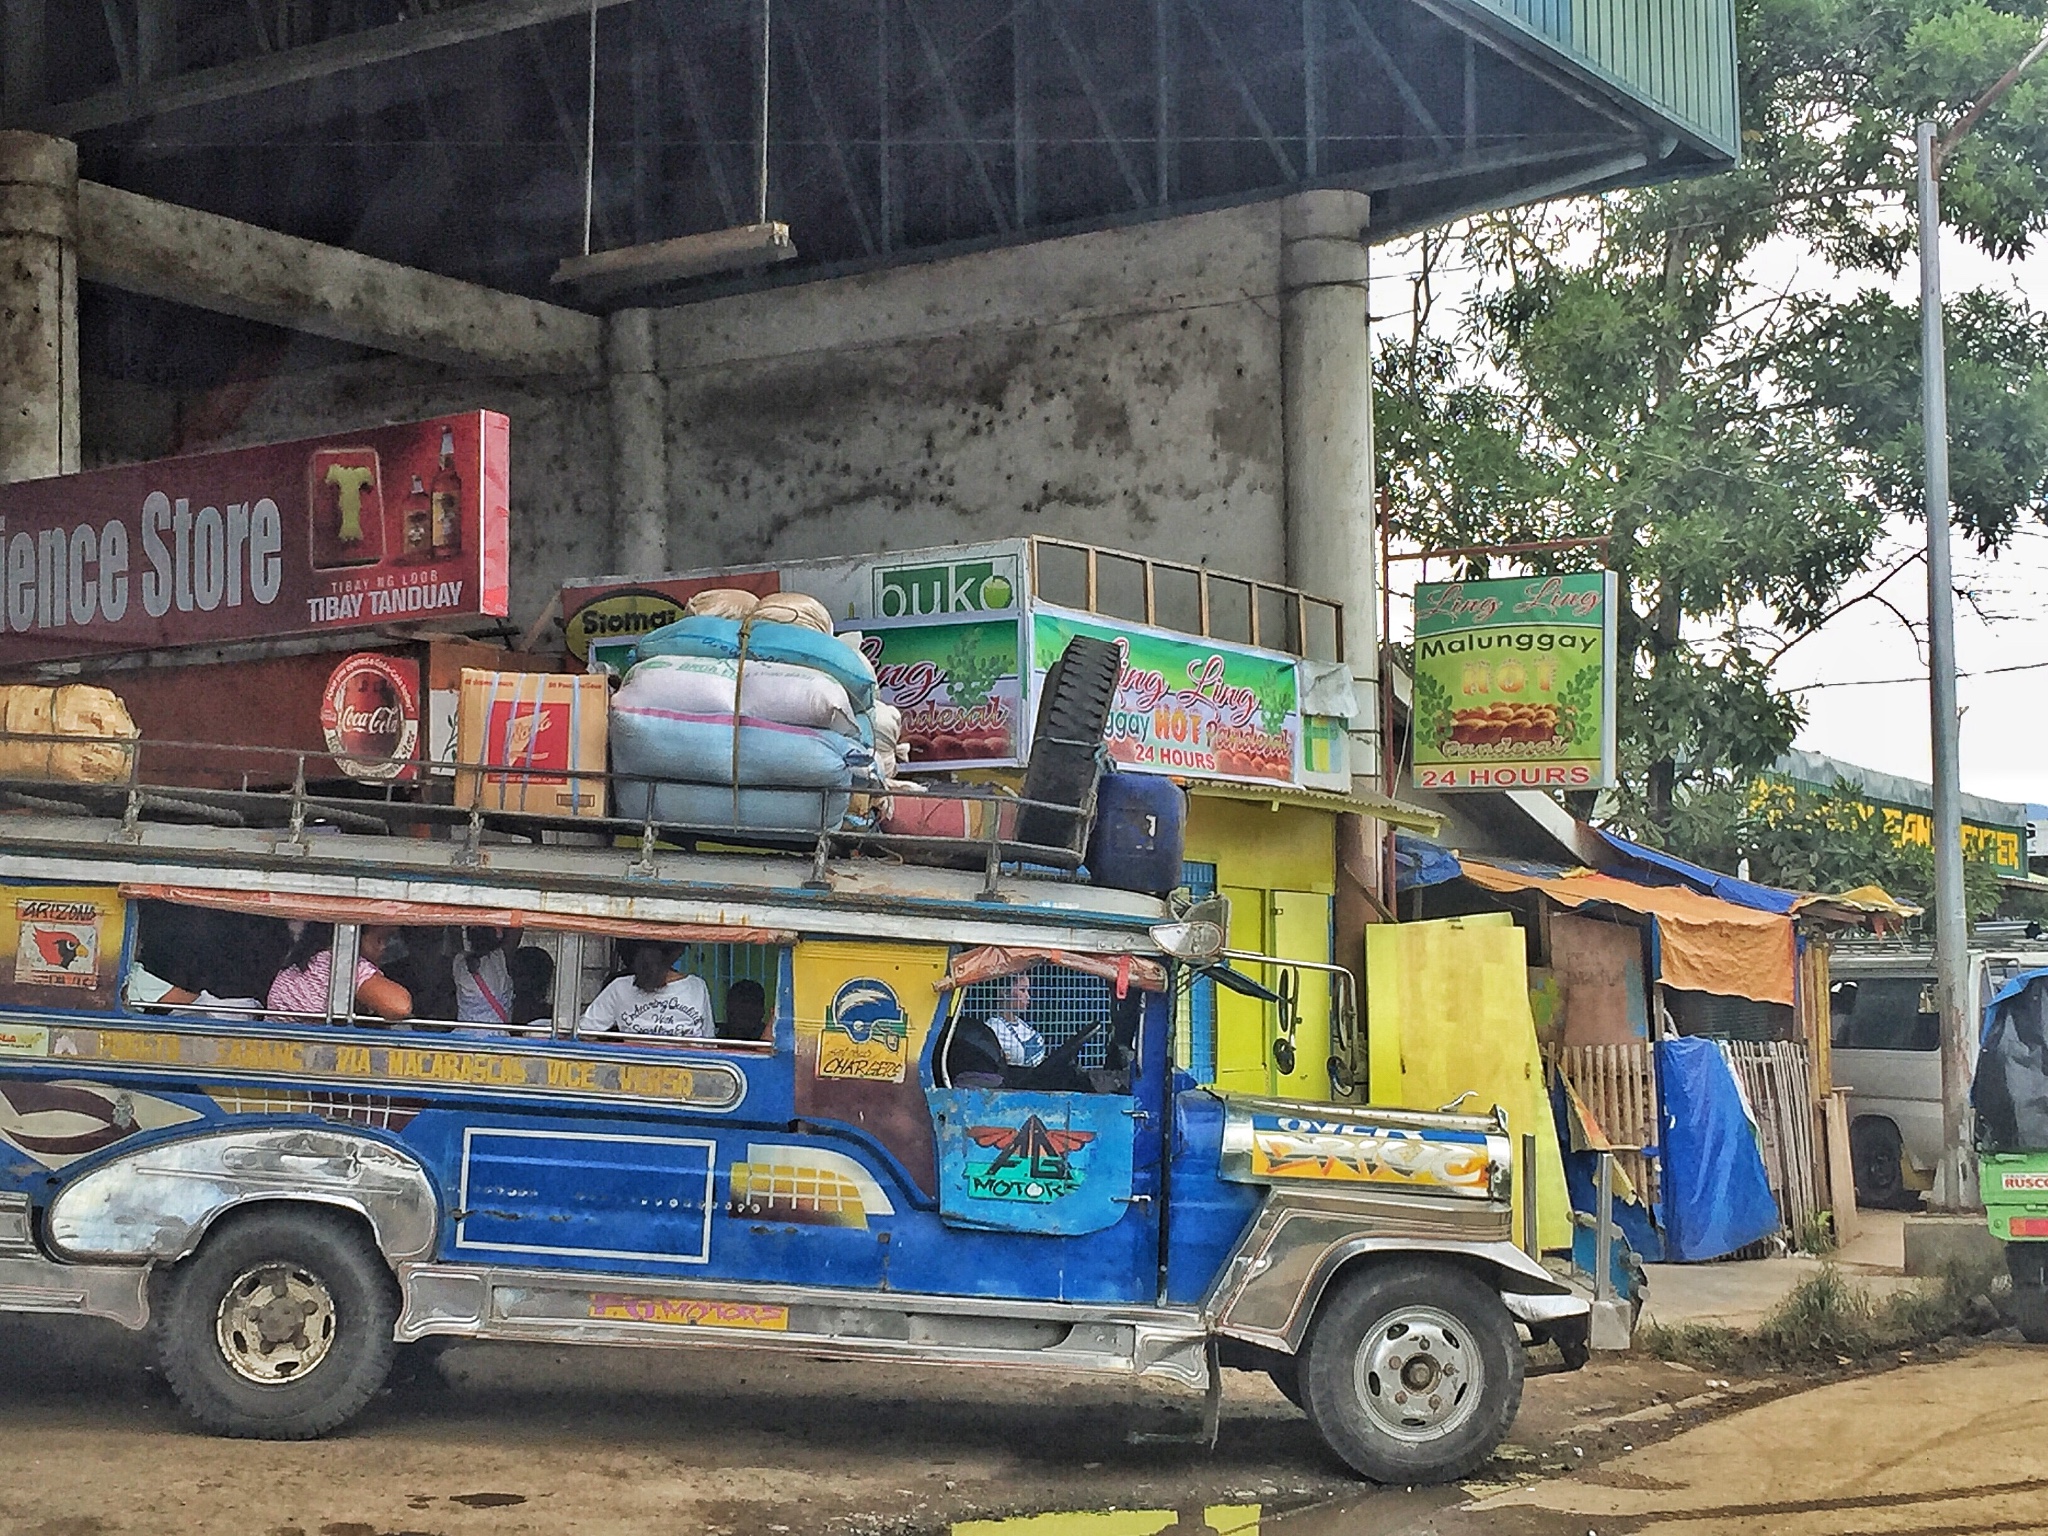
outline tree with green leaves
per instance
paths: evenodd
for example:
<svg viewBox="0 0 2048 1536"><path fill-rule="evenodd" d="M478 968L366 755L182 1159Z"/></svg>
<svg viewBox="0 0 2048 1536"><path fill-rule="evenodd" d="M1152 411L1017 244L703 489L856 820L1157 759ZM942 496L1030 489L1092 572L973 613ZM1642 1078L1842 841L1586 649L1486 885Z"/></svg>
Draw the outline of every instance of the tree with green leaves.
<svg viewBox="0 0 2048 1536"><path fill-rule="evenodd" d="M1912 248L1913 123L1950 122L2034 42L2048 16L2048 0L1737 0L1744 164L1722 176L1493 215L1420 241L1415 316L1405 337L1383 326L1377 358L1376 451L1395 536L1435 548L1601 536L1621 583L1619 720L1623 782L1613 819L1661 842L1670 837L1681 801L1761 770L1792 742L1800 707L1772 681L1776 657L1860 595L1888 522L1920 515L1918 314L1876 285L1899 274ZM1955 521L1986 553L2001 548L2024 519L2048 519L2048 322L2013 295L1981 290L1950 301L1947 332ZM1966 239L2001 259L2025 254L2048 228L2048 66L2020 83L1964 141L1943 172L1943 219ZM1467 302L1447 315L1430 298L1452 266L1468 276ZM1537 570L1585 563L1562 555Z"/></svg>

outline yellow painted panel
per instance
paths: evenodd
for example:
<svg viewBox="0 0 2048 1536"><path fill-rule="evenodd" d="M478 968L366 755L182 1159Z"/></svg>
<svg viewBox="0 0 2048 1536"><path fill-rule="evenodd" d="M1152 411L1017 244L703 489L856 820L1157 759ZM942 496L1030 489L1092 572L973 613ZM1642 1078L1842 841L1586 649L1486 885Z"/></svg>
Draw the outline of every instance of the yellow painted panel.
<svg viewBox="0 0 2048 1536"><path fill-rule="evenodd" d="M22 1007L104 1011L117 1006L119 963L125 939L127 910L116 886L8 885L0 887L0 1004Z"/></svg>
<svg viewBox="0 0 2048 1536"><path fill-rule="evenodd" d="M1335 888L1335 816L1331 812L1305 807L1212 798L1196 793L1190 795L1186 859L1216 864L1219 884L1242 884L1267 889L1288 889L1331 894Z"/></svg>
<svg viewBox="0 0 2048 1536"><path fill-rule="evenodd" d="M1269 1089L1268 1046L1271 1006L1218 985L1216 989L1217 1088L1226 1091L1263 1094ZM1237 950L1265 952L1267 892L1255 888L1225 885L1218 889L1230 902L1229 948Z"/></svg>
<svg viewBox="0 0 2048 1536"><path fill-rule="evenodd" d="M809 941L800 943L793 950L794 1013L800 1061L821 1078L899 1082L915 1078L915 1067L938 1005L937 983L945 974L949 954L945 945ZM858 1010L858 1028L838 1016L842 1010Z"/></svg>
<svg viewBox="0 0 2048 1536"><path fill-rule="evenodd" d="M1525 939L1507 913L1367 927L1367 1021L1370 1069L1369 1100L1373 1104L1426 1110L1439 1108L1469 1090L1468 1112L1503 1107L1516 1151L1518 1181L1529 1174L1520 1164L1520 1136L1536 1135L1539 1239L1545 1249L1566 1247L1571 1243L1570 1209L1529 1001Z"/></svg>
<svg viewBox="0 0 2048 1536"><path fill-rule="evenodd" d="M1330 1052L1330 986L1327 973L1309 970L1293 971L1300 1001L1296 1043L1296 1070L1291 1074L1273 1073L1272 1092L1281 1097L1327 1102L1333 1094L1327 1065ZM1279 889L1271 895L1271 953L1277 958L1329 962L1331 946L1331 897L1322 894ZM1277 976L1261 978L1278 991Z"/></svg>

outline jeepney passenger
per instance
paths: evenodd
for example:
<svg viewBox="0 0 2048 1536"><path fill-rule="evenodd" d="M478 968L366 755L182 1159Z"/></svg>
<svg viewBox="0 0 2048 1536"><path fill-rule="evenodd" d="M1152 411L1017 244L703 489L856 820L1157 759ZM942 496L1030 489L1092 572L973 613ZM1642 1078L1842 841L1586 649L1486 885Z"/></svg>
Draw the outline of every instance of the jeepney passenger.
<svg viewBox="0 0 2048 1536"><path fill-rule="evenodd" d="M1006 1066L1013 1068L1036 1068L1044 1062L1048 1051L1043 1035L1028 1019L1031 997L1031 983L1028 973L1020 972L1009 978L1002 1007L987 1016L986 1025L995 1036Z"/></svg>
<svg viewBox="0 0 2048 1536"><path fill-rule="evenodd" d="M307 922L300 928L269 991L266 1004L273 1018L288 1022L306 1022L291 1015L325 1015L333 958L333 924ZM407 989L383 974L379 964L386 956L393 937L391 928L381 925L365 925L360 933L354 995L356 1013L389 1022L403 1021L411 1015L412 1001Z"/></svg>
<svg viewBox="0 0 2048 1536"><path fill-rule="evenodd" d="M726 1040L759 1042L765 1040L768 1034L765 992L759 981L744 978L730 983L726 997L726 1018L718 1030L719 1037Z"/></svg>
<svg viewBox="0 0 2048 1536"><path fill-rule="evenodd" d="M631 950L631 972L608 983L580 1016L579 1033L625 1035L685 1039L709 1039L714 1035L713 1012L708 986L700 975L675 973L684 948L680 943L640 942Z"/></svg>
<svg viewBox="0 0 2048 1536"><path fill-rule="evenodd" d="M513 987L506 944L508 930L487 926L470 926L463 929L464 947L452 964L457 1022L483 1024L513 1022Z"/></svg>
<svg viewBox="0 0 2048 1536"><path fill-rule="evenodd" d="M521 1025L549 1022L553 1012L552 1000L555 972L554 960L547 950L536 945L522 945L513 951L507 962L507 972L512 988L511 1023Z"/></svg>

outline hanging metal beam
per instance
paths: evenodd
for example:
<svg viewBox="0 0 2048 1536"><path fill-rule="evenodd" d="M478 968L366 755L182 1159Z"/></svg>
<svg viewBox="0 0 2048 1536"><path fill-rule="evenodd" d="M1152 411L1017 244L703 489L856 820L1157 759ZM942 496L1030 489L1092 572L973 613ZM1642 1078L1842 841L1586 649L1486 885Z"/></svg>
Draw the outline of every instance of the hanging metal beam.
<svg viewBox="0 0 2048 1536"><path fill-rule="evenodd" d="M1029 229L1037 223L1038 139L1038 0L1012 0L1010 19L1012 75L1013 202L1019 229ZM1049 7L1053 0L1043 0Z"/></svg>
<svg viewBox="0 0 2048 1536"><path fill-rule="evenodd" d="M1354 0L1337 0L1352 28L1380 69L1386 74L1404 105L1423 127L1441 153L1452 153L1452 142L1391 53L1370 25Z"/></svg>
<svg viewBox="0 0 2048 1536"><path fill-rule="evenodd" d="M1229 79L1247 115L1281 171L1284 179L1291 183L1300 179L1292 160L1253 94L1236 61L1208 16L1204 0L1183 0L1186 10L1195 21L1219 67Z"/></svg>
<svg viewBox="0 0 2048 1536"><path fill-rule="evenodd" d="M127 22L117 0L101 0L101 8L117 70L124 87L132 86L135 80L136 68L133 45ZM14 121L11 116L7 126L41 126L28 120ZM52 128L46 130L54 136L66 136L60 129Z"/></svg>
<svg viewBox="0 0 2048 1536"><path fill-rule="evenodd" d="M530 31L522 35L522 45L534 70L544 85L565 149L579 178L584 150L582 129L570 107L547 54ZM603 205L593 203L593 218L599 237L606 246L618 244L616 232Z"/></svg>
<svg viewBox="0 0 2048 1536"><path fill-rule="evenodd" d="M916 34L957 136L965 150L983 198L1000 233L1010 234L1012 225L982 154L971 124L961 105L936 44L931 35L917 0L902 0L904 12Z"/></svg>
<svg viewBox="0 0 2048 1536"><path fill-rule="evenodd" d="M1171 0L1153 0L1155 199L1157 205L1163 207L1171 200L1176 143L1174 103L1177 55Z"/></svg>
<svg viewBox="0 0 2048 1536"><path fill-rule="evenodd" d="M10 124L66 138L178 110L208 105L393 61L587 13L592 5L605 9L628 0L474 0L471 4L434 12L289 49L36 109ZM134 64L118 39L115 47L125 82L134 80ZM102 0L111 20L118 14L115 0Z"/></svg>
<svg viewBox="0 0 2048 1536"><path fill-rule="evenodd" d="M1146 190L1136 164L1122 138L1118 135L1104 99L1053 0L1045 0L1045 13L1126 184L1134 207L1143 207L1147 201Z"/></svg>
<svg viewBox="0 0 2048 1536"><path fill-rule="evenodd" d="M738 225L740 215L738 203L724 165L712 115L708 91L672 6L656 5L655 10L684 94L685 101L712 183L713 191L727 225Z"/></svg>
<svg viewBox="0 0 2048 1536"><path fill-rule="evenodd" d="M828 151L835 167L857 235L866 254L876 254L877 246L839 128L833 119L816 77L808 51L797 23L784 11L782 25L789 38L796 63L814 112L826 137Z"/></svg>

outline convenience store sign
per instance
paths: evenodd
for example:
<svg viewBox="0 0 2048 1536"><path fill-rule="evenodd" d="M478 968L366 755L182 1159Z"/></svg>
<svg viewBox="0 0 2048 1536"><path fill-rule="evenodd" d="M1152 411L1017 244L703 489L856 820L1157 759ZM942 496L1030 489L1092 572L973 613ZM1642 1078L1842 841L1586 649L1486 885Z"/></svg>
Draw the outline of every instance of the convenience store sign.
<svg viewBox="0 0 2048 1536"><path fill-rule="evenodd" d="M1074 636L1090 636L1119 645L1124 653L1124 666L1112 704L1106 736L1107 753L1123 768L1136 771L1254 783L1298 783L1302 729L1295 662L1289 657L1040 605L1032 614L1033 697L1040 695L1045 675Z"/></svg>
<svg viewBox="0 0 2048 1536"><path fill-rule="evenodd" d="M1615 575L1598 573L1420 585L1416 590L1412 768L1417 788L1443 790L1606 787L1615 783Z"/></svg>

